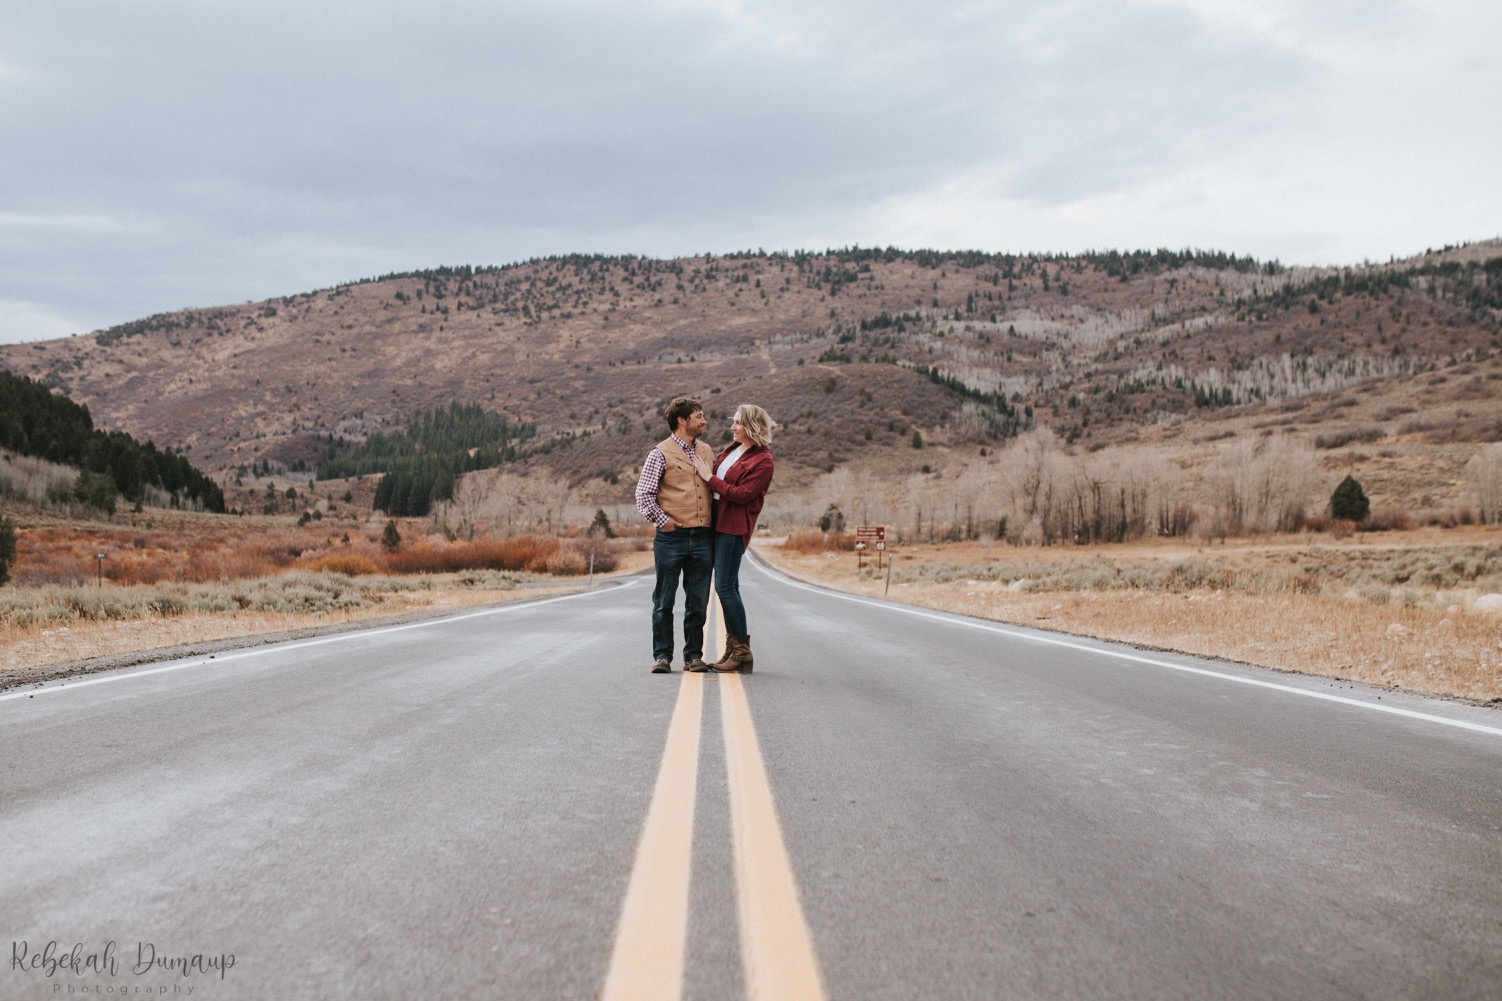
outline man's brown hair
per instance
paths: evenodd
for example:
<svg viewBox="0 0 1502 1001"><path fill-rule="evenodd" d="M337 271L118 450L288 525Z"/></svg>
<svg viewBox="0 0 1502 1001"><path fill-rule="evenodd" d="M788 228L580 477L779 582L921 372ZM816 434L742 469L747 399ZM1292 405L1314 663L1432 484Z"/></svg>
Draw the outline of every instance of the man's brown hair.
<svg viewBox="0 0 1502 1001"><path fill-rule="evenodd" d="M672 400L663 411L664 416L670 432L677 433L679 420L686 420L694 413L703 410L702 404L696 399L685 397L679 397Z"/></svg>

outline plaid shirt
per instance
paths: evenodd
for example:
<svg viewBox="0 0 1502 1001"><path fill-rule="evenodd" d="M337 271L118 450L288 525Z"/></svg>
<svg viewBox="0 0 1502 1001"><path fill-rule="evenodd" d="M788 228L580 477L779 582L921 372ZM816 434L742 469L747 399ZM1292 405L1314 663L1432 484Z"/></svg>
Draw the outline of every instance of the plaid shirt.
<svg viewBox="0 0 1502 1001"><path fill-rule="evenodd" d="M666 458L658 447L654 447L649 453L643 465L642 472L635 491L635 502L637 508L644 518L660 527L666 524L671 518L659 505L657 498L666 466ZM693 442L685 442L674 433L672 438L683 450L686 455L691 456L695 454Z"/></svg>

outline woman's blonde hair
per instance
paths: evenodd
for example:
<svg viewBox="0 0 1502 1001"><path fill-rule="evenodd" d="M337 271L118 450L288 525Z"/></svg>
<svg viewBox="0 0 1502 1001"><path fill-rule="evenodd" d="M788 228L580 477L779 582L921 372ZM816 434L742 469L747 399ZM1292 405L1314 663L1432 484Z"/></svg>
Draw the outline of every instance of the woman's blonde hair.
<svg viewBox="0 0 1502 1001"><path fill-rule="evenodd" d="M761 407L750 404L740 404L734 414L734 420L739 422L744 432L757 446L766 447L771 442L773 430L779 426Z"/></svg>

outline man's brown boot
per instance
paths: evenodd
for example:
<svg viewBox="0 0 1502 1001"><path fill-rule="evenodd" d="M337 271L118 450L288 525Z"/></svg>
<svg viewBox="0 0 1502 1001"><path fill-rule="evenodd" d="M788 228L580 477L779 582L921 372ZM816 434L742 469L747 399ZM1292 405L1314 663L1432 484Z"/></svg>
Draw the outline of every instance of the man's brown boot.
<svg viewBox="0 0 1502 1001"><path fill-rule="evenodd" d="M718 663L711 668L718 673L752 673L753 667L753 659L748 635L742 637L732 636L727 636L727 649L726 656Z"/></svg>

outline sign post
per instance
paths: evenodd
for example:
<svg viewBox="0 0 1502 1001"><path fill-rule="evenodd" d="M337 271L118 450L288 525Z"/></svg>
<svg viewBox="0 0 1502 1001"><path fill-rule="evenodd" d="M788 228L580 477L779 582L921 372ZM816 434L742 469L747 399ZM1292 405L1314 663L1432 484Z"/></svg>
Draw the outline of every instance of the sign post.
<svg viewBox="0 0 1502 1001"><path fill-rule="evenodd" d="M877 570L882 567L882 556L885 551L885 526L857 526L855 547L858 555L858 569L863 565L863 557L868 551L875 553L877 561Z"/></svg>

